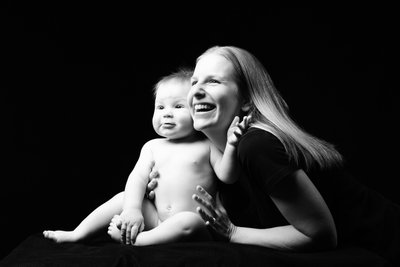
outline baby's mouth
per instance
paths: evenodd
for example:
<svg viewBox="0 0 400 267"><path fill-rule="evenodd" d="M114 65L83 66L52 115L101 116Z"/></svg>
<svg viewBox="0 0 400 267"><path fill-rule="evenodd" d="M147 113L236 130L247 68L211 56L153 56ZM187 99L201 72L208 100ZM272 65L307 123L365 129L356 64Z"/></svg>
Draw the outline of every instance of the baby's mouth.
<svg viewBox="0 0 400 267"><path fill-rule="evenodd" d="M174 127L176 125L173 123L164 123L161 125L165 128L166 128L170 129Z"/></svg>

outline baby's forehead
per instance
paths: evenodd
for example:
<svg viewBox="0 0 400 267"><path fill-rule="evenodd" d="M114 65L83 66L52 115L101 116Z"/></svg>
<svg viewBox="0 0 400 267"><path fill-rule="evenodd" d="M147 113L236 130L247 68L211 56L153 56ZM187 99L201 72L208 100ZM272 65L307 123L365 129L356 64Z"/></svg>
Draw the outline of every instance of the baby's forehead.
<svg viewBox="0 0 400 267"><path fill-rule="evenodd" d="M190 89L190 80L184 81L178 79L174 79L165 82L161 84L160 85L157 90L156 95L156 100L165 99L172 99L170 98L179 99L186 99Z"/></svg>
<svg viewBox="0 0 400 267"><path fill-rule="evenodd" d="M174 102L172 103L181 102L186 102L187 100L187 99L186 95L176 95L173 94L169 95L157 95L155 99L155 102Z"/></svg>

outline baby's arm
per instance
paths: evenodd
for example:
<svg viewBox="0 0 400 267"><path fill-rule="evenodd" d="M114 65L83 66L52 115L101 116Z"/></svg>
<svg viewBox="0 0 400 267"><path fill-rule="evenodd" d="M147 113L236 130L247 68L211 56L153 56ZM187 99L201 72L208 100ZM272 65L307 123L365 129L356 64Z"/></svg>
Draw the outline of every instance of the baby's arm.
<svg viewBox="0 0 400 267"><path fill-rule="evenodd" d="M249 125L250 117L245 116L239 124L239 117L236 116L232 122L228 130L227 137L227 141L225 149L223 153L213 146L211 148L211 163L217 176L222 182L230 184L235 182L238 178L240 174L239 168L237 162L236 148L240 137L244 134L247 129Z"/></svg>
<svg viewBox="0 0 400 267"><path fill-rule="evenodd" d="M133 244L138 233L144 229L144 220L142 212L142 204L148 182L149 174L153 165L153 159L150 147L150 142L147 142L142 148L139 158L133 170L129 176L126 184L123 205L123 209L121 215L121 232L122 242L128 244L132 243Z"/></svg>

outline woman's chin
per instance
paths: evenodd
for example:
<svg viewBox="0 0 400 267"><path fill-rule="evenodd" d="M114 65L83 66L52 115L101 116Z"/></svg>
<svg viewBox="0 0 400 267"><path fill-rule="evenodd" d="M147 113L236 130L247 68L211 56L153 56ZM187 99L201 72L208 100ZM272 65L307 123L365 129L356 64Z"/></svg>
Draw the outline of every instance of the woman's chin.
<svg viewBox="0 0 400 267"><path fill-rule="evenodd" d="M212 125L210 122L202 122L196 123L194 122L193 126L195 130L199 131L203 131L213 126Z"/></svg>
<svg viewBox="0 0 400 267"><path fill-rule="evenodd" d="M193 126L195 130L200 131L204 130L205 129L205 125L203 124L198 123L200 124L198 124L194 123Z"/></svg>

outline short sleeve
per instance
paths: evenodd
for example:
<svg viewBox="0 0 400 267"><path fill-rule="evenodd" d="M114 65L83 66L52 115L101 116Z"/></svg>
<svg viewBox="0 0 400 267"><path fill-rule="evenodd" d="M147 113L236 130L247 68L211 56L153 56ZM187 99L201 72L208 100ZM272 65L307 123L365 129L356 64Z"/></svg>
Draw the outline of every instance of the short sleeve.
<svg viewBox="0 0 400 267"><path fill-rule="evenodd" d="M238 155L240 163L248 178L254 183L262 187L264 192L269 193L273 190L275 185L299 168L295 165L290 163L288 155L279 139L269 132L255 128L250 128L247 133L242 136L238 145Z"/></svg>

